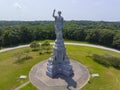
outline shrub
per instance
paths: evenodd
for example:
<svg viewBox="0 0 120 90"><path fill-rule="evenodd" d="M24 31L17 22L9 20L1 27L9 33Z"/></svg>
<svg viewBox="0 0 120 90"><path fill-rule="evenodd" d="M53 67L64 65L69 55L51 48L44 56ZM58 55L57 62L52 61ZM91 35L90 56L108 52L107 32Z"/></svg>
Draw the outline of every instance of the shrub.
<svg viewBox="0 0 120 90"><path fill-rule="evenodd" d="M110 62L113 67L120 69L120 58L114 57L110 59Z"/></svg>
<svg viewBox="0 0 120 90"><path fill-rule="evenodd" d="M94 61L98 62L98 63L103 65L107 67L111 67L110 66L114 67L118 69L120 69L120 58L112 56L104 55L103 56L101 55L93 54L92 57Z"/></svg>
<svg viewBox="0 0 120 90"><path fill-rule="evenodd" d="M103 65L107 67L111 66L110 65L109 59L108 61L107 58L96 54L95 53L92 57L94 61L98 62L98 63Z"/></svg>
<svg viewBox="0 0 120 90"><path fill-rule="evenodd" d="M40 48L40 44L38 42L34 41L30 44L31 49L32 47L33 49L33 51L38 51Z"/></svg>

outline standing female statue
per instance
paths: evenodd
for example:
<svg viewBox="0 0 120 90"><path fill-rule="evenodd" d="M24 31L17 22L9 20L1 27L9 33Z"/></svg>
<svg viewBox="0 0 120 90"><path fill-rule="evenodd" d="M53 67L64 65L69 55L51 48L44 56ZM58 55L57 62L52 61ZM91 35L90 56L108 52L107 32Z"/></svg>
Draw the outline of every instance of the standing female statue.
<svg viewBox="0 0 120 90"><path fill-rule="evenodd" d="M55 19L55 30L56 38L58 39L62 39L62 35L63 23L63 17L61 15L61 11L58 11L58 16L55 16L55 10L56 12L55 8L53 12L53 16Z"/></svg>

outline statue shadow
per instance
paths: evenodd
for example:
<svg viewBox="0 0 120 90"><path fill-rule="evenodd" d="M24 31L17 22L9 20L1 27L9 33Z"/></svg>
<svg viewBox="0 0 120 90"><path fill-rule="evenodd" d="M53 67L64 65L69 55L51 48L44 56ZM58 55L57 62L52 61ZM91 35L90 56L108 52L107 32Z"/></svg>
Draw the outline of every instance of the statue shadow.
<svg viewBox="0 0 120 90"><path fill-rule="evenodd" d="M77 84L75 80L73 78L74 75L73 75L69 77L66 76L62 74L58 74L58 76L57 74L55 78L54 76L55 79L60 78L64 80L67 84L67 87L65 87L69 90L73 90L70 88L76 88Z"/></svg>

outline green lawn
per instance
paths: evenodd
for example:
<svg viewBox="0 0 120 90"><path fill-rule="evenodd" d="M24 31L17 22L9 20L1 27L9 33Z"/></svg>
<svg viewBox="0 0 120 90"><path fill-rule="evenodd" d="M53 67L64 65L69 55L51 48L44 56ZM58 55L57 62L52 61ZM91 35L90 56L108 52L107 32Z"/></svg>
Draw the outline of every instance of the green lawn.
<svg viewBox="0 0 120 90"><path fill-rule="evenodd" d="M95 73L99 73L100 75L100 77L98 78L91 78L89 82L82 90L120 90L120 70L118 70L112 67L108 68L104 67L103 65L99 64L90 58L89 55L96 54L101 55L108 54L113 56L118 57L120 58L120 55L117 53L105 50L94 48L81 46L77 46L67 45L66 48L67 48L67 52L70 58L79 62L85 65L88 69L90 73L90 74ZM43 60L45 60L50 57L50 54L45 54L41 55L40 56L38 52L30 52L29 55L33 57L33 58L29 60L25 60L24 62L20 63L15 63L17 60L14 56L16 53L21 52L27 49L32 50L28 47L26 48L19 49L8 51L9 52L0 53L0 90L12 90L22 84L29 80L28 78L25 80L20 80L19 77L21 75L29 75L29 72L32 67L33 66L39 62ZM31 83L20 89L23 90L37 90L34 86L33 87Z"/></svg>
<svg viewBox="0 0 120 90"><path fill-rule="evenodd" d="M68 40L66 39L63 41L67 42L76 43L89 44L91 44L89 42L81 41L74 41L76 40L72 41L74 40ZM45 41L54 42L54 40L40 40L40 42L38 39L38 43L39 42L41 43Z"/></svg>

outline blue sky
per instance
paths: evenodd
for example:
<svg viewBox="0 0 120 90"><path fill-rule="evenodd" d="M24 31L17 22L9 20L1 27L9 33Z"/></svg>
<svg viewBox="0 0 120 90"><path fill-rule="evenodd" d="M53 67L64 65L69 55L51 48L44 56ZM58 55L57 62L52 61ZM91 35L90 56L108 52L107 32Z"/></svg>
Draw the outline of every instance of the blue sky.
<svg viewBox="0 0 120 90"><path fill-rule="evenodd" d="M0 0L0 20L26 20L24 21L30 20L28 21L35 20L53 20L52 15L52 14L54 7L57 11L60 10L62 11L62 16L63 16L65 20L89 20L102 21L100 20L107 21L120 21L120 0Z"/></svg>

